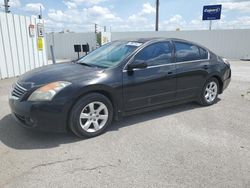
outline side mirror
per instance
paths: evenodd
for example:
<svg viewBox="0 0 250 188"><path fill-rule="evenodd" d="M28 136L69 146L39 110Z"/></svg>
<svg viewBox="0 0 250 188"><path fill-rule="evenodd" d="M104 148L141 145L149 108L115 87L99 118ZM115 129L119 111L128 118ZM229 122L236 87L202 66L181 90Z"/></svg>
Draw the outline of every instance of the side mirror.
<svg viewBox="0 0 250 188"><path fill-rule="evenodd" d="M147 68L147 64L145 62L139 61L134 61L134 62L128 65L127 68L128 71L133 71L133 69L143 69Z"/></svg>

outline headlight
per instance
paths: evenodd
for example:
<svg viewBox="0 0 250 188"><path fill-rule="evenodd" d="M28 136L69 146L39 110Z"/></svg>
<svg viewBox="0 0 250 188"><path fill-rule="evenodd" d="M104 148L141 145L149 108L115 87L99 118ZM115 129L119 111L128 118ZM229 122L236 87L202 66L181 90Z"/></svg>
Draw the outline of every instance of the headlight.
<svg viewBox="0 0 250 188"><path fill-rule="evenodd" d="M51 101L56 94L63 89L71 84L70 82L63 81L59 81L57 82L53 82L39 88L32 93L28 99L28 101Z"/></svg>

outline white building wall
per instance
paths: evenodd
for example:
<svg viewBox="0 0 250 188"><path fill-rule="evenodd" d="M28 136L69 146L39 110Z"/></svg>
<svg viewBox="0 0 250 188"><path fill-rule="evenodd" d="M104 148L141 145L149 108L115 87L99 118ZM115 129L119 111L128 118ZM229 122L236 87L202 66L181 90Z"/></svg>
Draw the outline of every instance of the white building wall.
<svg viewBox="0 0 250 188"><path fill-rule="evenodd" d="M35 18L27 17L11 14L7 14L3 12L0 12L0 79L11 77L18 76L34 68L42 66L47 65L48 61L47 62L46 47L45 41L43 38L43 45L44 47L42 51L37 50L37 31L34 37L30 37L28 28L30 24L36 25L38 23L43 23L43 20L39 20ZM36 26L35 29L36 32Z"/></svg>
<svg viewBox="0 0 250 188"><path fill-rule="evenodd" d="M194 31L170 31L148 32L112 32L112 41L122 39L129 39L144 38L155 37L176 38L185 39L191 41L201 44L207 47L214 52L219 55L231 59L239 59L247 57L250 57L250 29L245 29L243 30L214 30L210 31L206 30Z"/></svg>
<svg viewBox="0 0 250 188"><path fill-rule="evenodd" d="M48 58L51 59L50 45L54 45L54 54L56 59L70 59L72 60L77 59L77 53L74 52L74 44L78 44L82 45L88 43L90 47L90 51L94 49L96 49L96 34L94 33L53 33L49 34L46 34L47 48ZM82 56L86 54L81 52L79 56Z"/></svg>

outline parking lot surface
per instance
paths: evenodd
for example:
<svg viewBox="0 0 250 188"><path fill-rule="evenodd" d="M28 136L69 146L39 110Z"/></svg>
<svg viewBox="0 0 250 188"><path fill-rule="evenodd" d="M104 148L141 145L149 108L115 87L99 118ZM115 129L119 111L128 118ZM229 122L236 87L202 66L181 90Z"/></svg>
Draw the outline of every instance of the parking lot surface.
<svg viewBox="0 0 250 188"><path fill-rule="evenodd" d="M103 187L236 187L250 187L250 62L232 61L232 81L227 90L220 96L218 101L214 106L202 107L194 103L190 103L125 118L121 121L113 124L106 133L96 138L81 140L70 134L60 134L36 132L20 127L11 117L8 105L8 91L14 79L0 80L0 187Z"/></svg>

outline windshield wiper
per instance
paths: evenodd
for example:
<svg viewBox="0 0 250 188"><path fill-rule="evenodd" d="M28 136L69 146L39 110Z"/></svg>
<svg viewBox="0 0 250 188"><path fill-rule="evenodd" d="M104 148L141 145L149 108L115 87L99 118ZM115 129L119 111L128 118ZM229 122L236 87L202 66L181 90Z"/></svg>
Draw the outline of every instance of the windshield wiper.
<svg viewBox="0 0 250 188"><path fill-rule="evenodd" d="M80 63L78 64L80 64L91 67L102 68L106 68L108 67L94 64Z"/></svg>
<svg viewBox="0 0 250 188"><path fill-rule="evenodd" d="M95 67L93 65L82 62L77 64L82 64L82 65L90 67Z"/></svg>

